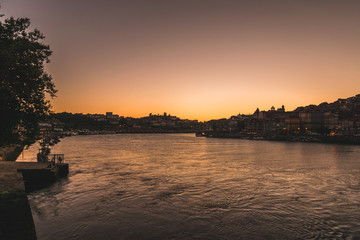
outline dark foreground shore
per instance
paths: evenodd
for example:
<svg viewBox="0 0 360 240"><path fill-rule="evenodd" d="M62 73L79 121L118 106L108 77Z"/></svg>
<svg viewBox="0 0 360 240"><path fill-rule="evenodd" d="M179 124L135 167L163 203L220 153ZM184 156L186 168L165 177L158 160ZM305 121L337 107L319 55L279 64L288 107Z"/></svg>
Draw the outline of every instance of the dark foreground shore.
<svg viewBox="0 0 360 240"><path fill-rule="evenodd" d="M21 173L16 170L20 167L19 163L0 161L0 232L0 239L19 239L32 240L37 239L36 234L35 227L30 207L26 193Z"/></svg>

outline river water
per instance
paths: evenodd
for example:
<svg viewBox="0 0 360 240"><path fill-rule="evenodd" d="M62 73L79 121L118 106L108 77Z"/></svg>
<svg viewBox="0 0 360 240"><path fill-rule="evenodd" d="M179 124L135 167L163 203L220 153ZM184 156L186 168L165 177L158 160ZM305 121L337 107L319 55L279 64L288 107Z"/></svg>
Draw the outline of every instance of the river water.
<svg viewBox="0 0 360 240"><path fill-rule="evenodd" d="M192 134L121 134L115 135L77 136L62 139L53 149L51 153L64 153L66 162L70 163L70 175L47 188L30 193L29 199L36 227L38 239L241 239L360 239L360 146L351 146L330 144L253 141L233 139L197 138ZM38 146L32 146L19 159L25 161L34 161Z"/></svg>

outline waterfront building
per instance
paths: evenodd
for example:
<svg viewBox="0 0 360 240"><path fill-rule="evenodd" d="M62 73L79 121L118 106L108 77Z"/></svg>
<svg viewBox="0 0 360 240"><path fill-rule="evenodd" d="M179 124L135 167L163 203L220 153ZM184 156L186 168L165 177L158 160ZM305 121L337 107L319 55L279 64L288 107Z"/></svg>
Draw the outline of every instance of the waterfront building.
<svg viewBox="0 0 360 240"><path fill-rule="evenodd" d="M296 116L290 116L285 119L285 122L287 130L292 133L295 132L299 132L301 129L301 121L300 117L295 115Z"/></svg>
<svg viewBox="0 0 360 240"><path fill-rule="evenodd" d="M323 128L324 128L324 113L322 112L301 112L300 111L299 116L301 120L301 128L310 131L315 131L315 132Z"/></svg>

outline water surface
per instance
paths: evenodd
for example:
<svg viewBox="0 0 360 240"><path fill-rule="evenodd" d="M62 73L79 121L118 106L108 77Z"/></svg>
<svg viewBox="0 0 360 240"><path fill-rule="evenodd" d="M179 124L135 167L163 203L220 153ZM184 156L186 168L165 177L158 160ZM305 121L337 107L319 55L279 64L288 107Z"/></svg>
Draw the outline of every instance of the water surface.
<svg viewBox="0 0 360 240"><path fill-rule="evenodd" d="M235 139L196 138L193 134L122 134L117 135L77 136L62 139L53 149L51 153L64 153L66 161L70 164L70 175L48 188L31 193L29 197L39 240L44 239L360 239L360 146L354 146L308 143L295 143L239 140ZM30 147L19 160L30 161L35 160L36 147Z"/></svg>

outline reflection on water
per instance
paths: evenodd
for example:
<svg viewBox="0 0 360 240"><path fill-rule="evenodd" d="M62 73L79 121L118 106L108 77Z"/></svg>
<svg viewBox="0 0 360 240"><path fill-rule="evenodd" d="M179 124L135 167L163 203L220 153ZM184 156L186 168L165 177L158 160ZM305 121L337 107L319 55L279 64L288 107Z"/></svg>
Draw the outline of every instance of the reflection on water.
<svg viewBox="0 0 360 240"><path fill-rule="evenodd" d="M78 136L64 139L52 149L52 153L65 153L66 160L70 163L70 175L49 188L31 193L29 197L39 239L300 239L360 239L360 147L309 143L292 143L222 139L197 138L191 134L125 134L121 135L89 136ZM36 146L24 153L24 160L29 160L36 155Z"/></svg>

